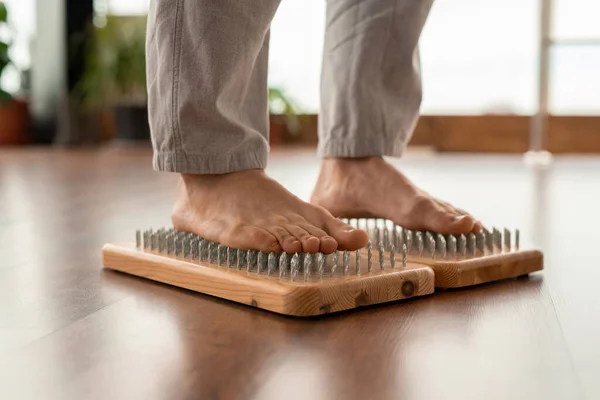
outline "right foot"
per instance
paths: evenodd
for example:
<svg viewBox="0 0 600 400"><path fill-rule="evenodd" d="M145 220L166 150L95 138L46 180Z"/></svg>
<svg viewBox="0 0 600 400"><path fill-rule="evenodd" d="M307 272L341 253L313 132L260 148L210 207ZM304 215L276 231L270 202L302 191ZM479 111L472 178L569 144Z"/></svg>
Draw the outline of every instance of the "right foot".
<svg viewBox="0 0 600 400"><path fill-rule="evenodd" d="M321 252L329 254L338 249L352 251L366 246L369 240L366 232L355 229L334 217L326 209L302 201L266 175L263 170L256 169L221 175L183 175L176 203L172 215L173 227L181 231L191 232L209 240L234 248L259 250L267 253L284 251L288 253L305 252L312 253Z"/></svg>

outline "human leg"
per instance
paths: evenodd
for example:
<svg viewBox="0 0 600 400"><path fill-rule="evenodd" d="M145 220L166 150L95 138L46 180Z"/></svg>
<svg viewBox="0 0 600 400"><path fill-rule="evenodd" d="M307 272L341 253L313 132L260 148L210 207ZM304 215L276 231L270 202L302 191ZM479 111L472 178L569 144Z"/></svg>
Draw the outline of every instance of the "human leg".
<svg viewBox="0 0 600 400"><path fill-rule="evenodd" d="M433 1L391 0L329 0L327 4L327 26L324 46L321 91L321 110L319 124L319 155L323 158L321 172L311 200L313 204L321 205L337 216L352 217L374 216L392 219L397 223L411 229L429 229L445 233L465 233L482 228L475 219L462 211L434 198L414 185L407 177L383 160L383 156L401 156L418 120L422 94L418 41Z"/></svg>
<svg viewBox="0 0 600 400"><path fill-rule="evenodd" d="M264 174L268 152L267 74L269 26L280 0L263 0L259 8L254 1L156 0L151 3L148 19L147 50L147 71L150 121L154 151L153 165L156 170L180 173L182 178L172 217L174 226L180 230L189 231L231 247L259 249L267 252L332 251L339 247L352 250L366 245L366 233L351 229L321 207L308 204L294 196Z"/></svg>

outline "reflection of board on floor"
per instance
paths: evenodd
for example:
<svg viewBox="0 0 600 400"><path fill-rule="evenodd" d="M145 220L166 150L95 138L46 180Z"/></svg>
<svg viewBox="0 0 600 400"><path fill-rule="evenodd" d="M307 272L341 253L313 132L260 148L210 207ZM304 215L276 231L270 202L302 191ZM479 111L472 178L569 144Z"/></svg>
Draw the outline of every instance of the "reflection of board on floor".
<svg viewBox="0 0 600 400"><path fill-rule="evenodd" d="M456 288L524 275L542 269L542 253L536 250L518 250L518 238L511 249L510 237L503 243L497 232L466 237L443 236L427 232L413 232L399 228L382 220L356 220L348 222L369 232L371 241L367 247L354 252L341 251L330 254L279 254L229 248L191 234L169 229L150 230L136 233L136 243L109 243L103 247L103 264L107 268L286 315L307 316L323 314L431 294L435 288Z"/></svg>

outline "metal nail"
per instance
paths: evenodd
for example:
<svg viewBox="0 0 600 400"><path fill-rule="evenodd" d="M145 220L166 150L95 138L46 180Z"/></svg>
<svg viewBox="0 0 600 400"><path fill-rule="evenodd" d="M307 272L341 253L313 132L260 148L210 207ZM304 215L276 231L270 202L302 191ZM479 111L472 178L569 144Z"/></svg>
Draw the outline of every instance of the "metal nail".
<svg viewBox="0 0 600 400"><path fill-rule="evenodd" d="M292 258L291 261L291 280L294 281L298 273L299 267L299 254L297 253L295 253Z"/></svg>
<svg viewBox="0 0 600 400"><path fill-rule="evenodd" d="M170 230L167 235L167 240L166 238L167 244L167 254L172 255L174 254L174 231Z"/></svg>
<svg viewBox="0 0 600 400"><path fill-rule="evenodd" d="M141 244L142 240L141 238L141 234L140 230L136 230L136 248L141 248Z"/></svg>
<svg viewBox="0 0 600 400"><path fill-rule="evenodd" d="M498 229L494 227L493 230L493 245L496 249L501 250L502 248L502 237L501 233Z"/></svg>
<svg viewBox="0 0 600 400"><path fill-rule="evenodd" d="M406 244L407 248L407 252L411 251L414 242L413 233L411 230L406 229L404 230L405 234L405 239L404 244Z"/></svg>
<svg viewBox="0 0 600 400"><path fill-rule="evenodd" d="M252 250L248 249L246 252L246 266L247 272L250 272L252 268L253 264L252 262L253 252Z"/></svg>
<svg viewBox="0 0 600 400"><path fill-rule="evenodd" d="M367 247L367 264L368 272L371 272L372 270L372 245L371 241L369 241Z"/></svg>
<svg viewBox="0 0 600 400"><path fill-rule="evenodd" d="M343 274L346 275L349 267L349 259L350 261L349 255L349 251L347 250L345 250L343 254Z"/></svg>
<svg viewBox="0 0 600 400"><path fill-rule="evenodd" d="M159 230L158 235L158 250L160 254L164 253L167 246L166 245L165 229L163 228Z"/></svg>
<svg viewBox="0 0 600 400"><path fill-rule="evenodd" d="M310 274L311 274L312 268L312 263L313 259L312 258L312 254L308 253L305 253L304 256L303 268L304 270L304 280L307 281Z"/></svg>
<svg viewBox="0 0 600 400"><path fill-rule="evenodd" d="M462 233L459 237L458 242L458 249L459 253L462 257L466 257L467 247L467 239L465 235L463 234Z"/></svg>
<svg viewBox="0 0 600 400"><path fill-rule="evenodd" d="M520 231L521 230L517 229L515 231L515 249L518 250L519 250L520 242Z"/></svg>
<svg viewBox="0 0 600 400"><path fill-rule="evenodd" d="M511 233L509 229L504 228L504 248L508 251L512 250L511 249Z"/></svg>
<svg viewBox="0 0 600 400"><path fill-rule="evenodd" d="M375 242L378 243L380 242L380 231L378 227L376 226L374 229L374 234Z"/></svg>
<svg viewBox="0 0 600 400"><path fill-rule="evenodd" d="M199 251L199 256L198 258L201 262L206 260L205 252L206 246L206 240L202 238L201 238L199 242L199 246L198 253ZM170 243L169 246L170 248Z"/></svg>
<svg viewBox="0 0 600 400"><path fill-rule="evenodd" d="M288 254L286 253L281 253L279 260L279 278L281 279L285 274L287 269L288 261Z"/></svg>
<svg viewBox="0 0 600 400"><path fill-rule="evenodd" d="M268 256L268 270L267 275L270 276L272 274L276 267L276 255L274 252L270 252Z"/></svg>
<svg viewBox="0 0 600 400"><path fill-rule="evenodd" d="M486 248L491 252L493 252L493 241L492 232L487 229L488 228L483 228L485 238L485 242L484 243Z"/></svg>
<svg viewBox="0 0 600 400"><path fill-rule="evenodd" d="M180 243L178 239L179 237L179 233L174 231L172 240L173 250L173 255L176 257L180 257Z"/></svg>
<svg viewBox="0 0 600 400"><path fill-rule="evenodd" d="M154 234L152 229L150 229L149 232L150 246L150 250L153 251L155 250L155 245Z"/></svg>
<svg viewBox="0 0 600 400"><path fill-rule="evenodd" d="M333 277L337 268L339 255L339 250L336 250L333 254L332 258L331 275Z"/></svg>
<svg viewBox="0 0 600 400"><path fill-rule="evenodd" d="M486 236L485 232L482 231L476 235L476 247L478 251L482 254L486 253L485 252L485 248Z"/></svg>
<svg viewBox="0 0 600 400"><path fill-rule="evenodd" d="M395 245L392 243L390 247L390 262L391 268L395 268Z"/></svg>
<svg viewBox="0 0 600 400"><path fill-rule="evenodd" d="M264 253L261 251L259 251L257 255L257 259L256 263L257 267L257 275L258 273L259 275L263 268L263 257Z"/></svg>
<svg viewBox="0 0 600 400"><path fill-rule="evenodd" d="M384 249L388 249L389 247L389 232L386 226L383 229L383 241Z"/></svg>
<svg viewBox="0 0 600 400"><path fill-rule="evenodd" d="M432 233L428 231L425 234L425 235L427 250L431 257L433 258L435 254L436 247L435 243L435 239Z"/></svg>
<svg viewBox="0 0 600 400"><path fill-rule="evenodd" d="M476 247L477 239L477 235L473 233L469 233L467 237L467 249L468 253L474 255L476 251L477 245Z"/></svg>
<svg viewBox="0 0 600 400"><path fill-rule="evenodd" d="M193 249L193 243L194 241L193 234L187 234L186 237L185 242L186 240L186 247L187 251L185 257L186 258L190 258L192 257Z"/></svg>
<svg viewBox="0 0 600 400"><path fill-rule="evenodd" d="M436 237L436 247L439 252L440 252L441 258L446 258L447 248L446 240L442 234L437 234Z"/></svg>
<svg viewBox="0 0 600 400"><path fill-rule="evenodd" d="M384 269L385 255L384 247L382 242L379 242L378 245L379 259L380 269L382 270Z"/></svg>
<svg viewBox="0 0 600 400"><path fill-rule="evenodd" d="M161 229L160 229L156 231L154 235L155 235L155 250L159 253L163 252L162 251L161 236Z"/></svg>
<svg viewBox="0 0 600 400"><path fill-rule="evenodd" d="M218 265L221 266L225 264L226 264L227 255L228 251L228 247L227 247L223 245L219 244L217 248Z"/></svg>
<svg viewBox="0 0 600 400"><path fill-rule="evenodd" d="M361 251L362 250L358 249L355 254L356 255L355 260L355 271L357 275L360 274L360 267L361 255Z"/></svg>
<svg viewBox="0 0 600 400"><path fill-rule="evenodd" d="M227 251L226 257L227 257L226 263L229 269L235 266L236 265L236 261L237 249L232 248L228 248Z"/></svg>
<svg viewBox="0 0 600 400"><path fill-rule="evenodd" d="M421 257L424 249L423 233L421 231L417 231L414 235L415 237L417 249L419 257Z"/></svg>
<svg viewBox="0 0 600 400"><path fill-rule="evenodd" d="M200 255L200 243L202 239L201 237L197 236L195 236L194 240L193 255L193 259L198 260Z"/></svg>
<svg viewBox="0 0 600 400"><path fill-rule="evenodd" d="M235 266L237 270L240 270L243 264L242 259L242 258L245 253L243 250L239 249L237 249L235 258L236 260Z"/></svg>
<svg viewBox="0 0 600 400"><path fill-rule="evenodd" d="M318 271L319 279L322 279L323 277L326 261L326 256L322 253L318 253Z"/></svg>
<svg viewBox="0 0 600 400"><path fill-rule="evenodd" d="M406 244L403 244L402 249L402 266L405 267L406 267L407 263L407 248Z"/></svg>
<svg viewBox="0 0 600 400"><path fill-rule="evenodd" d="M457 244L457 240L455 236L453 235L449 235L447 240L447 244L448 250L450 254L450 257L455 258L456 258Z"/></svg>
<svg viewBox="0 0 600 400"><path fill-rule="evenodd" d="M398 235L397 230L398 226L394 223L392 229L392 236L391 241L395 247L398 246Z"/></svg>

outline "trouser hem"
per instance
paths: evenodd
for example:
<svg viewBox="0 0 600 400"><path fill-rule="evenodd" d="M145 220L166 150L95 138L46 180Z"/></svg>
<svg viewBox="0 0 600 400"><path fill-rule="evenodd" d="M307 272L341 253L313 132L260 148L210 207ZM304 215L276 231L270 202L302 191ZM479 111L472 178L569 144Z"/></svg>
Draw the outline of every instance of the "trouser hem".
<svg viewBox="0 0 600 400"><path fill-rule="evenodd" d="M245 150L229 154L219 155L205 155L189 154L179 151L169 151L155 152L153 156L153 167L156 171L181 173L190 174L222 174L253 169L266 169L268 157L266 149L264 151L260 150L251 151Z"/></svg>
<svg viewBox="0 0 600 400"><path fill-rule="evenodd" d="M395 139L391 142L379 139L371 138L361 138L347 139L331 139L319 144L318 149L318 155L322 158L334 157L357 158L375 156L402 157L405 147L405 142L404 138Z"/></svg>

